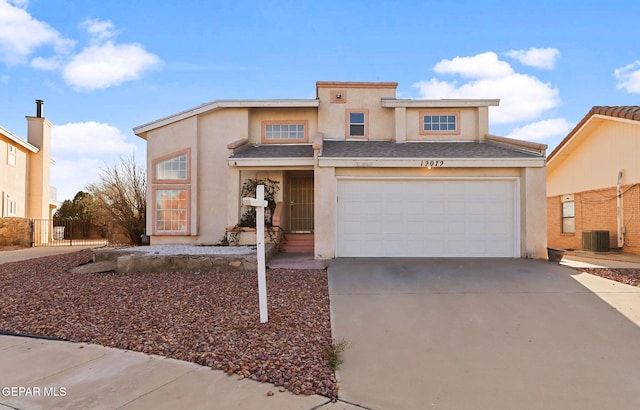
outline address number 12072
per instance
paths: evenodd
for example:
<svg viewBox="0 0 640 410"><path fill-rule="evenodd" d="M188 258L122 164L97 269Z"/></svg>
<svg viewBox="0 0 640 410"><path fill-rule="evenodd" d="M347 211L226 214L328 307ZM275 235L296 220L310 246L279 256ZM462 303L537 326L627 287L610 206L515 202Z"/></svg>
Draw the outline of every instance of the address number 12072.
<svg viewBox="0 0 640 410"><path fill-rule="evenodd" d="M440 160L425 160L421 161L421 166L424 167L440 167L444 166L444 161Z"/></svg>

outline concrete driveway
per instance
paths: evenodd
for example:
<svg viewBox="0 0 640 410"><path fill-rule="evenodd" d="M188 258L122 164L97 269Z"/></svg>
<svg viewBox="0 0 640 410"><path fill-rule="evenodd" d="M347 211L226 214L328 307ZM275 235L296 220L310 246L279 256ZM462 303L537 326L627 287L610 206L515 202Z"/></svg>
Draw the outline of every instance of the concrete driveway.
<svg viewBox="0 0 640 410"><path fill-rule="evenodd" d="M579 273L572 269L542 261L518 259L380 259L337 259L329 265L329 287L334 338L347 339L351 344L344 354L344 363L338 373L341 400L371 409L640 409L640 328L571 276Z"/></svg>

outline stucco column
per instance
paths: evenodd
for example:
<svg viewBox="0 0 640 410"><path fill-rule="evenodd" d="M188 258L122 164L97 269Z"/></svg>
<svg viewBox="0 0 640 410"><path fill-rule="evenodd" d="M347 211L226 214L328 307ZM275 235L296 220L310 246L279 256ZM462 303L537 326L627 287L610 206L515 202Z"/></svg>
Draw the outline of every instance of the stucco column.
<svg viewBox="0 0 640 410"><path fill-rule="evenodd" d="M233 166L229 166L227 173L227 220L226 227L234 227L239 221L239 214L241 205L240 190L240 168Z"/></svg>
<svg viewBox="0 0 640 410"><path fill-rule="evenodd" d="M315 250L314 254L316 259L330 259L335 257L336 227L336 191L335 168L331 167L320 167L316 164L314 172L314 199L315 197L314 211L315 231L314 229Z"/></svg>
<svg viewBox="0 0 640 410"><path fill-rule="evenodd" d="M27 116L28 128L28 142L39 148L38 152L31 155L29 160L28 195L28 206L26 209L26 214L28 218L37 219L47 219L49 215L50 177L50 165L51 159L50 152L51 148L50 137L51 128L52 124L44 117L35 117Z"/></svg>
<svg viewBox="0 0 640 410"><path fill-rule="evenodd" d="M406 107L395 107L395 136L396 142L406 142Z"/></svg>
<svg viewBox="0 0 640 410"><path fill-rule="evenodd" d="M521 202L523 219L521 225L523 229L521 243L524 244L523 256L528 258L543 259L547 259L547 213L546 190L546 167L538 167L536 168L525 168L522 172L523 176L522 179L524 186L522 190Z"/></svg>

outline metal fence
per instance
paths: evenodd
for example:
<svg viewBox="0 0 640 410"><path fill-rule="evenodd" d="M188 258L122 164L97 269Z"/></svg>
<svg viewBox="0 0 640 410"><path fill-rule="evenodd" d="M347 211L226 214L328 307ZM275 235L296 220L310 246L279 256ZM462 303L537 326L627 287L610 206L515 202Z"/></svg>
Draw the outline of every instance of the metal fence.
<svg viewBox="0 0 640 410"><path fill-rule="evenodd" d="M40 247L55 246L79 246L83 245L90 246L99 246L106 245L108 241L105 230L89 221L85 220L74 220L53 218L55 219L35 219L31 220L32 246Z"/></svg>

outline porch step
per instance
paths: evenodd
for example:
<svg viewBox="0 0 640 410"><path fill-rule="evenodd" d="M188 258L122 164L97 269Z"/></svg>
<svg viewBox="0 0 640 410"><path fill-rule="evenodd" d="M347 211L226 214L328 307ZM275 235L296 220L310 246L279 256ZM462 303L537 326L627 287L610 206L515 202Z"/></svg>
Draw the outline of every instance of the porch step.
<svg viewBox="0 0 640 410"><path fill-rule="evenodd" d="M280 245L280 251L287 253L314 253L314 233L286 233L283 240Z"/></svg>

